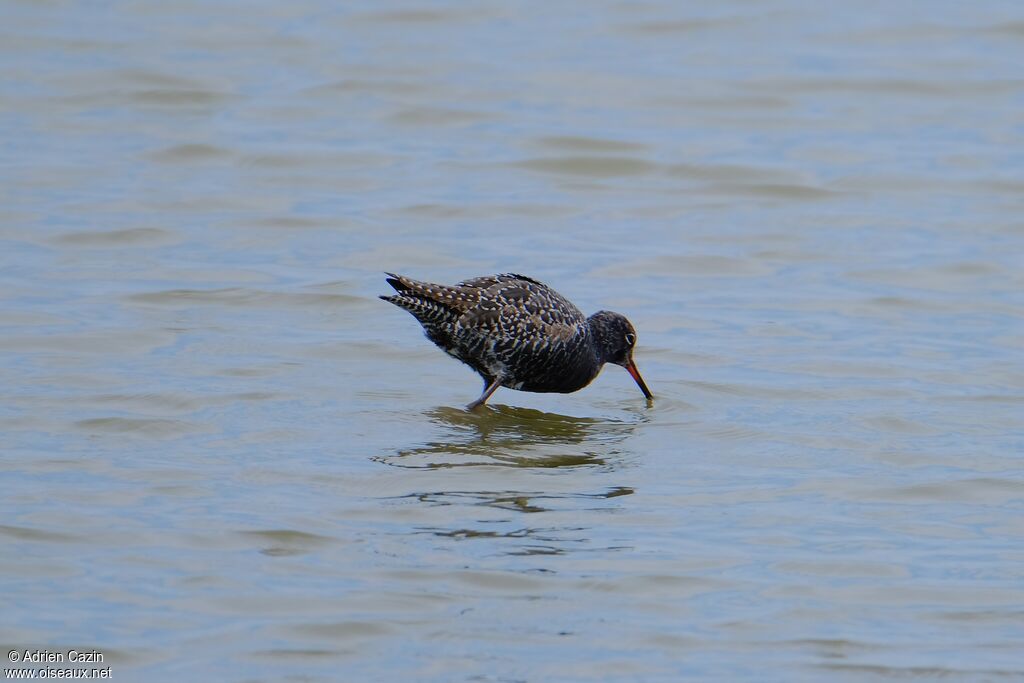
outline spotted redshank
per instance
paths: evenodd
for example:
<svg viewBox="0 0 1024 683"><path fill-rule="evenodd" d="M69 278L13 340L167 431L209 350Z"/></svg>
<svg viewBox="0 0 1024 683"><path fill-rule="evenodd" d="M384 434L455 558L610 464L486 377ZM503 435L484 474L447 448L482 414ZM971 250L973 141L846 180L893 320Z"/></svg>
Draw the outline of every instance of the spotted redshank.
<svg viewBox="0 0 1024 683"><path fill-rule="evenodd" d="M598 375L604 363L613 363L626 368L648 400L653 399L632 358L637 333L622 314L601 310L587 318L571 302L544 284L523 275L505 274L477 277L449 286L419 281L390 273L387 281L397 291L395 295L379 297L411 312L423 326L426 336L445 352L470 366L484 379L484 389L480 397L466 407L471 410L485 403L499 386L522 391L572 393L586 386Z"/></svg>

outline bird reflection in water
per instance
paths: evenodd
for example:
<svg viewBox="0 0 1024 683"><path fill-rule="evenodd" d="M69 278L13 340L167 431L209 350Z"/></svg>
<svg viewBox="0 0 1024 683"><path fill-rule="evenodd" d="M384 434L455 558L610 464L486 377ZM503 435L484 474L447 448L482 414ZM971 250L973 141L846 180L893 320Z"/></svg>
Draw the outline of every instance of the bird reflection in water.
<svg viewBox="0 0 1024 683"><path fill-rule="evenodd" d="M525 408L499 405L475 413L448 407L438 407L425 412L426 416L445 431L443 439L400 450L392 455L377 456L372 459L392 466L411 468L439 468L490 465L495 466L555 468L581 466L609 466L608 458L619 453L618 445L636 428L634 423L594 418L568 416ZM648 419L639 413L638 420Z"/></svg>
<svg viewBox="0 0 1024 683"><path fill-rule="evenodd" d="M621 444L647 415L637 413L636 422L568 416L509 406L489 406L474 412L444 407L426 411L426 416L443 429L443 438L374 459L395 467L421 469L477 467L542 468L594 468L608 472L616 471L623 461ZM630 486L616 485L597 490L572 490L581 480L593 484L593 477L528 477L540 490L434 490L414 492L395 497L395 501L414 501L437 509L439 513L426 516L435 522L423 524L411 532L460 541L472 539L497 543L500 553L510 555L548 555L589 548L592 539L588 529L580 525L578 516L567 527L559 512L616 507L615 499L635 493ZM509 478L483 473L478 480L509 482ZM523 524L521 514L529 514L533 520L550 520L548 524ZM480 515L481 507L498 514ZM434 476L422 480L437 483ZM538 513L555 513L554 518Z"/></svg>

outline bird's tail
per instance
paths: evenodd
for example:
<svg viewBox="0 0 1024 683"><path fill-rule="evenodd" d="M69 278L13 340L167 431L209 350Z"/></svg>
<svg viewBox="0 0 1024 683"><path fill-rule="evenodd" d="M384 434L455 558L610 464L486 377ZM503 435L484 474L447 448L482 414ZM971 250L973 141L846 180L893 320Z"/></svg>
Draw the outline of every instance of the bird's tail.
<svg viewBox="0 0 1024 683"><path fill-rule="evenodd" d="M418 281L391 273L385 273L389 276L386 281L397 291L396 295L381 295L380 298L410 312L425 326L442 324L458 317L459 313L452 304L452 297L448 295L448 290L456 291L452 288Z"/></svg>

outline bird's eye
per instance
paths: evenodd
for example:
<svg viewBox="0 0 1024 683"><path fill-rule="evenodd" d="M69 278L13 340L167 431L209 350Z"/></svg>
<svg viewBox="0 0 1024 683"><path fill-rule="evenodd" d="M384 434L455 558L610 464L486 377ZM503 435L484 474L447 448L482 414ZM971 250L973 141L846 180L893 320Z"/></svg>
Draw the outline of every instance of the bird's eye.
<svg viewBox="0 0 1024 683"><path fill-rule="evenodd" d="M627 333L625 336L625 340L628 346L632 347L636 343L636 339L635 335L631 333Z"/></svg>

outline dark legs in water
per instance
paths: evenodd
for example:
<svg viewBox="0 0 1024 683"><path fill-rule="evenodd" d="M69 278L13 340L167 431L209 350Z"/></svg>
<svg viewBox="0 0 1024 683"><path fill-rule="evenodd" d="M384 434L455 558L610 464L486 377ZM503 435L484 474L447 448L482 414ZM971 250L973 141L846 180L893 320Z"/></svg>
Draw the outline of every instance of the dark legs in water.
<svg viewBox="0 0 1024 683"><path fill-rule="evenodd" d="M486 377L485 380L485 389L478 399L467 405L467 410L472 410L484 404L488 399L496 390L500 386L502 378L499 377L494 379L488 385Z"/></svg>

